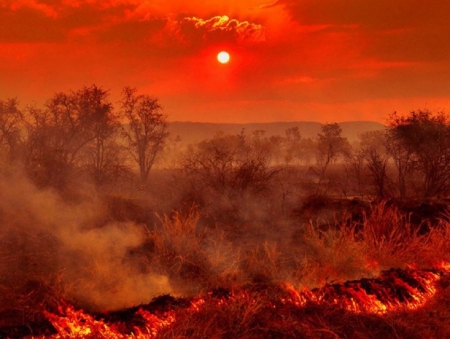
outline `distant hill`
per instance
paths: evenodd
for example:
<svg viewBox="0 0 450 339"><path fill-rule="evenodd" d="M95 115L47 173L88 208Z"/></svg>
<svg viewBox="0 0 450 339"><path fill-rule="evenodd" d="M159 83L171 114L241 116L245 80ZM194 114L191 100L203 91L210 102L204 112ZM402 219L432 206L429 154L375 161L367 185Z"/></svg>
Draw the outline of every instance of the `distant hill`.
<svg viewBox="0 0 450 339"><path fill-rule="evenodd" d="M311 137L316 137L320 131L323 124L316 122L299 121L301 122L284 122L262 123L235 124L191 122L169 122L168 129L172 137L179 136L184 144L193 144L205 139L209 139L219 132L227 134L239 134L244 129L249 135L252 131L259 130L264 130L267 136L271 136L276 135L285 136L285 131L289 128L294 127L298 127L302 137L306 138ZM348 138L350 142L358 140L358 135L368 131L379 130L384 128L383 124L371 121L351 121L339 123L343 131L343 136Z"/></svg>

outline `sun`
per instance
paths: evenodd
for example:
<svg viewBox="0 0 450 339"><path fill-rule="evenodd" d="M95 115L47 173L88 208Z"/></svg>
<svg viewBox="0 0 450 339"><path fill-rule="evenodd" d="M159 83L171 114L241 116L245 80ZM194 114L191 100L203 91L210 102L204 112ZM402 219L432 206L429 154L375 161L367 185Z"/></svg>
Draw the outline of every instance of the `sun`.
<svg viewBox="0 0 450 339"><path fill-rule="evenodd" d="M230 58L230 57L229 53L225 51L221 51L217 56L217 59L220 63L225 64L229 62Z"/></svg>

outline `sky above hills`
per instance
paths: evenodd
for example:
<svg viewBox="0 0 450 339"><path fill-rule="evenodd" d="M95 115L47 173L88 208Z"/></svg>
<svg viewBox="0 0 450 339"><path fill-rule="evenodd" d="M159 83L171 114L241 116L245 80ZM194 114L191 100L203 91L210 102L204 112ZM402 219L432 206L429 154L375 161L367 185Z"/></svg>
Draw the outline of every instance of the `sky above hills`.
<svg viewBox="0 0 450 339"><path fill-rule="evenodd" d="M42 104L56 92L65 92L94 84L110 90L110 100L116 103L124 86L136 87L140 93L156 96L160 101L170 121L259 122L306 120L324 122L356 120L372 120L383 122L391 112L405 113L416 109L450 110L450 0L379 0L375 1L359 0L189 0L0 0L0 99L16 96L23 105L34 102ZM222 49L230 53L230 62L223 64L218 62L216 56Z"/></svg>

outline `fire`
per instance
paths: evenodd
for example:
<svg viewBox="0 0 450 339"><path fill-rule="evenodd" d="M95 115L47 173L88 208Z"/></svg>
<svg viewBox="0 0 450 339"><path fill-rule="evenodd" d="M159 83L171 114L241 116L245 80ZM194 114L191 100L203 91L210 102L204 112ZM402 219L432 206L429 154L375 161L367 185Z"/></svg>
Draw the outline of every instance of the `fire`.
<svg viewBox="0 0 450 339"><path fill-rule="evenodd" d="M315 294L318 303L327 303L339 305L350 311L357 312L382 313L404 309L415 309L421 306L436 293L436 282L440 279L441 275L436 271L414 270L401 271L392 269L383 273L380 278L374 279L365 279L327 286L318 290Z"/></svg>
<svg viewBox="0 0 450 339"><path fill-rule="evenodd" d="M335 305L352 312L383 313L405 309L415 309L421 306L436 293L436 284L440 279L443 272L436 270L407 270L405 271L393 269L384 272L379 278L373 279L364 279L338 284L326 285L325 287L311 291L304 291L300 292L288 285L287 288L291 293L291 297L287 301L299 306L304 306L310 302L327 305Z"/></svg>
<svg viewBox="0 0 450 339"><path fill-rule="evenodd" d="M120 338L120 336L111 336L110 334L114 332L102 321L98 321L88 314L87 314L80 310L75 310L73 306L67 305L64 307L60 307L59 311L63 315L59 316L45 311L45 314L58 333L58 334L52 337L56 339L72 337L73 338L84 338L95 335L95 334L102 335L109 338Z"/></svg>
<svg viewBox="0 0 450 339"><path fill-rule="evenodd" d="M232 308L238 305L256 305L263 300L265 312L283 312L287 309L295 308L300 309L313 305L321 305L327 307L335 307L356 313L384 314L390 312L416 309L424 305L437 292L437 283L444 274L450 272L450 264L441 264L438 269L416 270L410 268L405 270L393 269L383 272L378 278L349 281L341 284L332 284L312 290L299 290L290 285L286 285L273 294L261 295L261 300L258 300L260 292L252 293L246 290L231 291L225 290L217 290L202 296L189 299L170 299L171 303L163 305L144 305L132 311L132 318L121 321L115 318L108 318L108 314L101 318L90 315L69 305L63 305L60 309L58 315L47 312L45 314L57 333L49 337L53 339L74 338L109 338L114 339L137 338L157 338L161 330L175 326L179 319L193 316L197 313L206 310L219 310L223 308ZM122 323L128 320L129 324Z"/></svg>
<svg viewBox="0 0 450 339"><path fill-rule="evenodd" d="M450 262L447 262L443 261L439 263L435 266L439 269L446 273L450 273Z"/></svg>
<svg viewBox="0 0 450 339"><path fill-rule="evenodd" d="M127 329L119 323L109 323L104 319L97 320L92 316L80 310L76 310L72 305L64 305L59 308L59 315L45 311L45 315L58 333L50 337L52 339L75 338L100 338L117 339L136 338L141 339L156 338L161 329L167 327L177 321L175 309L164 312L157 312L153 313L143 308L138 308L134 314L134 318L139 319L139 325L131 325L131 331ZM205 298L199 297L191 300L187 310L190 312L198 312L205 303ZM218 304L223 302L223 300L218 300Z"/></svg>
<svg viewBox="0 0 450 339"><path fill-rule="evenodd" d="M139 333L139 335L149 335L153 337L156 337L160 329L170 325L176 321L175 313L169 312L160 317L145 310L141 308L136 313L136 315L142 317L145 321L145 328L146 332L142 333L139 327L135 327L135 332Z"/></svg>

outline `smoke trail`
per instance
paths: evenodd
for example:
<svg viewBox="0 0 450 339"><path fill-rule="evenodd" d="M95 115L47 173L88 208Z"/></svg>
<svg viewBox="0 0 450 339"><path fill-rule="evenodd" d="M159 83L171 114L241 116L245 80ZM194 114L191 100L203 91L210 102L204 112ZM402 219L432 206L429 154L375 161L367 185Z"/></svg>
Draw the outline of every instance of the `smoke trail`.
<svg viewBox="0 0 450 339"><path fill-rule="evenodd" d="M75 203L67 203L56 193L48 189L42 190L37 188L20 174L0 174L0 191L2 195L0 202L0 272L2 279L0 283L6 286L19 286L29 281L40 281L48 283L56 279L62 286L64 296L93 309L114 309L147 302L155 296L172 292L167 277L148 270L143 270L130 259L130 251L144 244L145 238L142 228L132 223L106 222L105 208L96 196L86 197L84 201Z"/></svg>

